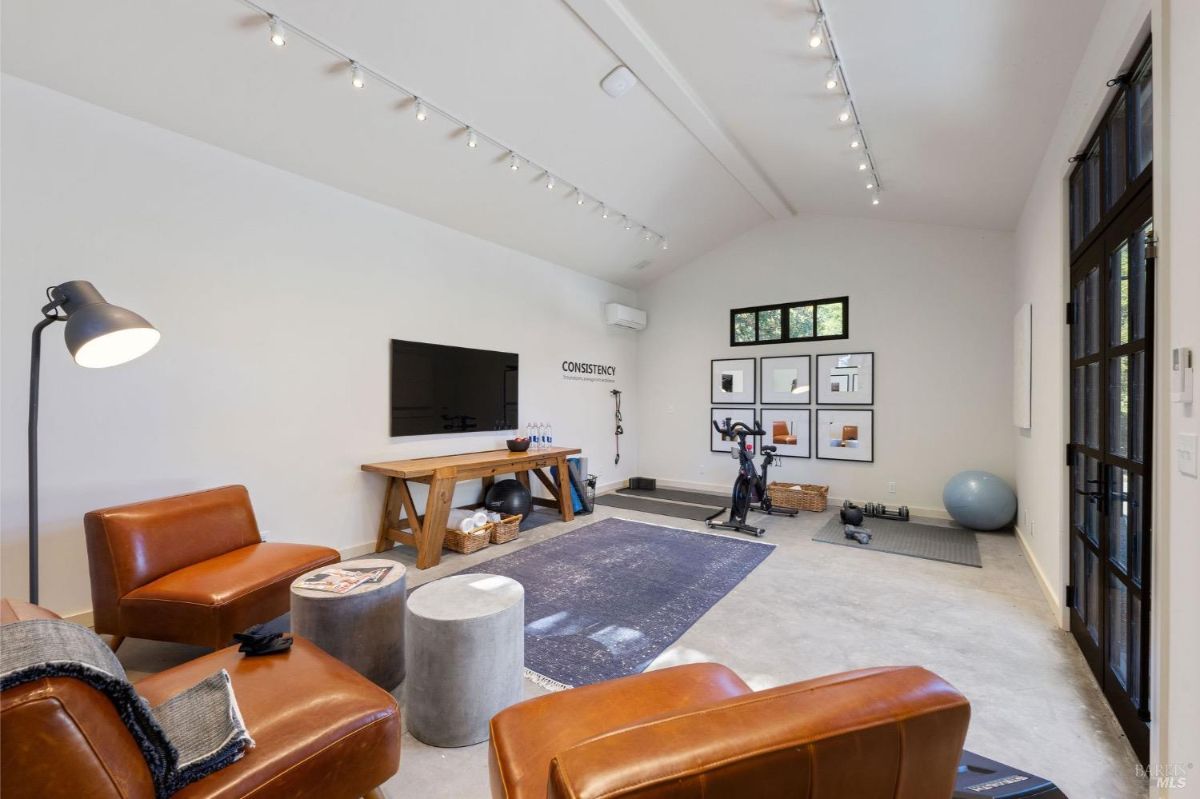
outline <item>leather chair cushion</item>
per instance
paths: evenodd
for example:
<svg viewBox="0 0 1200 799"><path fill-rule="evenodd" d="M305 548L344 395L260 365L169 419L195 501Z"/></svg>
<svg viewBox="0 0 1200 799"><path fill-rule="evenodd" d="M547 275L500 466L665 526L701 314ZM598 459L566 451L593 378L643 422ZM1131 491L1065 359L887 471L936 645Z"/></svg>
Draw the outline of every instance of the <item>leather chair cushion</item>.
<svg viewBox="0 0 1200 799"><path fill-rule="evenodd" d="M306 640L298 638L289 652L279 655L246 658L232 646L143 679L135 687L153 706L224 667L229 673L242 716L256 745L235 763L181 790L173 799L231 799L235 797L315 799L352 799L362 796L391 777L398 769L401 737L400 711L393 697Z"/></svg>
<svg viewBox="0 0 1200 799"><path fill-rule="evenodd" d="M300 574L340 560L338 551L326 547L298 544L267 542L240 548L170 573L132 591L121 599L119 605L122 631L130 636L215 646L220 646L229 642L233 633L287 612L290 604L290 584Z"/></svg>
<svg viewBox="0 0 1200 799"><path fill-rule="evenodd" d="M493 795L510 799L545 798L550 762L557 754L597 735L651 719L680 713L751 692L748 686L727 667L712 663L698 663L658 670L556 693L522 702L498 713L491 721L491 743L489 753Z"/></svg>

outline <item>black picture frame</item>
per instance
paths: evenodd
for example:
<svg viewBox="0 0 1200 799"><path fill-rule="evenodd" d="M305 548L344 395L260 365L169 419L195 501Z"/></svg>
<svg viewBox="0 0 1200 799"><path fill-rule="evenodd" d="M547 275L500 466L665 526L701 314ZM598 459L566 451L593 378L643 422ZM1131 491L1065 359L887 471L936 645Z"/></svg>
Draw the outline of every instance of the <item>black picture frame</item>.
<svg viewBox="0 0 1200 799"><path fill-rule="evenodd" d="M753 406L757 403L758 357L743 357L741 358L716 358L710 360L710 372L709 376L710 392L710 405L715 406ZM749 401L736 401L717 398L716 387L714 380L717 363L734 363L747 361L751 362L749 378L750 382L749 391L750 397Z"/></svg>
<svg viewBox="0 0 1200 799"><path fill-rule="evenodd" d="M814 395L812 378L814 359L813 355L806 353L782 356L762 356L758 358L758 377L760 402L762 406L782 407L812 405ZM803 358L808 361L808 373L806 377L809 388L807 401L792 400L784 402L768 401L765 379L767 367L766 362L776 360L785 360Z"/></svg>
<svg viewBox="0 0 1200 799"><path fill-rule="evenodd" d="M760 415L759 422L766 433L765 437L760 437L760 443L769 443L774 444L772 431L768 430L766 414L771 413L785 413L790 411L807 413L807 423L805 433L808 445L808 455L789 454L781 451L776 452L777 457L805 460L813 459L813 442L814 410L809 406L798 405L793 407L774 406L760 408Z"/></svg>
<svg viewBox="0 0 1200 799"><path fill-rule="evenodd" d="M821 353L814 356L814 377L812 383L815 404L819 406L871 406L875 404L875 391L876 353L872 351L854 351L850 352ZM870 391L865 401L841 399L826 401L821 400L823 382L827 375L821 367L822 359L842 357L848 355L861 355L870 356Z"/></svg>
<svg viewBox="0 0 1200 799"><path fill-rule="evenodd" d="M813 445L817 459L849 463L875 463L875 444L876 438L874 426L874 408L846 407L835 408L825 407L817 407L814 426L815 430ZM871 457L867 459L851 458L823 457L822 452L826 451L822 443L821 431L822 427L822 415L830 413L844 413L867 414L870 420L871 441L870 452Z"/></svg>
<svg viewBox="0 0 1200 799"><path fill-rule="evenodd" d="M712 421L723 421L724 417L718 419L716 411L728 411L744 413L749 412L751 419L750 425L758 424L758 414L756 408L743 405L734 405L730 406L714 406L710 408L710 413L708 429L710 452L728 456L731 450L725 449L717 449L713 447L713 441L716 433L712 426ZM753 443L757 453L760 437L751 435L747 440ZM742 421L735 418L734 421Z"/></svg>

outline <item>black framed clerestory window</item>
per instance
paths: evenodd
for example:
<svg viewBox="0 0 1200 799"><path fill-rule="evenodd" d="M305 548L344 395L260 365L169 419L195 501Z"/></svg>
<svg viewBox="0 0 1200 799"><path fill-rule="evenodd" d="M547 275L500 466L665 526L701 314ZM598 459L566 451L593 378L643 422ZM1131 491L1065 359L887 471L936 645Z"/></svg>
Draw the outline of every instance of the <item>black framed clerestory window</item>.
<svg viewBox="0 0 1200 799"><path fill-rule="evenodd" d="M738 346L791 343L843 339L849 338L849 296L836 297L734 309L730 310L730 346Z"/></svg>

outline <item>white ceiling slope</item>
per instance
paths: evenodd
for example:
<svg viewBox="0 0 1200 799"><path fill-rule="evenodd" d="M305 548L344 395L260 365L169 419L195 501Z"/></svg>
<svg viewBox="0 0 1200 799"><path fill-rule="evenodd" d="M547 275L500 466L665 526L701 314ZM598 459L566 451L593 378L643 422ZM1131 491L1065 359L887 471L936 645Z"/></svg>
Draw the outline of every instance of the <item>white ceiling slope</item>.
<svg viewBox="0 0 1200 799"><path fill-rule="evenodd" d="M261 0L263 5L552 170L561 184L548 192L528 167L513 174L490 144L470 151L461 132L436 116L417 124L409 104L378 84L354 91L344 64L294 35L285 49L268 45L265 20L234 0L3 0L3 70L17 76L449 226L623 285L637 287L771 218L811 211L1009 230L1015 221L1102 0L825 0L831 24L886 189L882 206L872 208L848 147L849 133L834 120L839 103L820 87L827 63L805 44L813 18L809 0L626 0L464 0L448 3L382 1ZM670 238L666 253L601 215L594 202L579 209L563 184L575 185ZM621 59L643 80L626 97L611 99L596 84Z"/></svg>

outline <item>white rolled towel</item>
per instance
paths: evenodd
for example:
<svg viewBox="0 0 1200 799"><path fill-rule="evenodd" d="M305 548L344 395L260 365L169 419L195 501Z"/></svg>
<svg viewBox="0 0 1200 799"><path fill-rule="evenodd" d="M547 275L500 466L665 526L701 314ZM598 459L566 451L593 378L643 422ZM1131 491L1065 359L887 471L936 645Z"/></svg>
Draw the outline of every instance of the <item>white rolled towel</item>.
<svg viewBox="0 0 1200 799"><path fill-rule="evenodd" d="M489 522L489 518L487 513L483 511L479 511L474 514L475 527L481 527Z"/></svg>
<svg viewBox="0 0 1200 799"><path fill-rule="evenodd" d="M466 509L453 509L449 512L447 523L449 527L458 529L463 532L468 532L477 529L487 523L487 518L484 513Z"/></svg>

